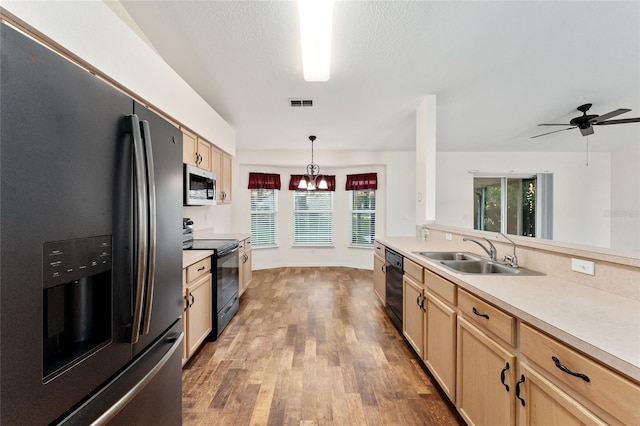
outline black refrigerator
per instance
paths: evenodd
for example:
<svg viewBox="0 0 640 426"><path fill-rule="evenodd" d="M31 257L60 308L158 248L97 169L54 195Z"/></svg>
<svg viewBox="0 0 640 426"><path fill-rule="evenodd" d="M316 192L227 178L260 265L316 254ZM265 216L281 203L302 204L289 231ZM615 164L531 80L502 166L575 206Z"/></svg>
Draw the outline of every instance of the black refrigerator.
<svg viewBox="0 0 640 426"><path fill-rule="evenodd" d="M133 424L177 425L181 423L181 389L182 233L182 138L178 129L122 92L2 22L0 50L0 425L84 424Z"/></svg>

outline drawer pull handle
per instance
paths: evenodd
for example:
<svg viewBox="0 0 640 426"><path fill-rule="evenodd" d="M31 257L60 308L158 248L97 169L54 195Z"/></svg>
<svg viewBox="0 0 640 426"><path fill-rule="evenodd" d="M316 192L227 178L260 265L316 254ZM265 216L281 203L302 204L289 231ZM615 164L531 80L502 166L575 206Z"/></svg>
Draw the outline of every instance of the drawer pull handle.
<svg viewBox="0 0 640 426"><path fill-rule="evenodd" d="M472 311L476 316L483 317L487 319L489 319L489 315L480 313L474 306L472 309Z"/></svg>
<svg viewBox="0 0 640 426"><path fill-rule="evenodd" d="M506 366L501 370L500 376L501 382L505 387L506 391L509 392L509 386L504 382L505 378L505 372L509 370L510 368L510 366L508 362L504 365Z"/></svg>
<svg viewBox="0 0 640 426"><path fill-rule="evenodd" d="M516 389L515 391L516 397L519 401L520 399L521 405L524 407L526 405L524 399L520 397L520 385L524 383L525 381L525 376L523 375L522 374L520 379L516 384Z"/></svg>
<svg viewBox="0 0 640 426"><path fill-rule="evenodd" d="M205 268L204 264L203 266L197 269L197 271L201 271L205 269Z"/></svg>
<svg viewBox="0 0 640 426"><path fill-rule="evenodd" d="M552 355L552 359L555 364L556 367L562 371L568 374L582 379L586 382L590 382L590 378L586 375L581 373L577 373L573 372L568 368L560 363L560 361L557 357L553 356Z"/></svg>

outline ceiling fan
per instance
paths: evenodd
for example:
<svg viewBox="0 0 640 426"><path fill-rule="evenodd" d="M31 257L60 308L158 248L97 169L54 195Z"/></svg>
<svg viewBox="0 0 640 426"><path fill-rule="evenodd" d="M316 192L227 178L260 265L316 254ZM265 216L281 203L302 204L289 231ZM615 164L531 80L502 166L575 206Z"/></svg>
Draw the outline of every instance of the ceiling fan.
<svg viewBox="0 0 640 426"><path fill-rule="evenodd" d="M621 108L602 115L588 115L587 112L591 107L591 102L578 107L577 110L583 113L583 115L572 119L568 124L539 124L539 126L572 126L567 128L554 131L533 136L530 138L535 138L566 130L578 128L583 136L594 134L593 125L602 125L619 124L636 122L640 122L640 117L634 118L611 120L609 119L627 112L632 111L629 109Z"/></svg>

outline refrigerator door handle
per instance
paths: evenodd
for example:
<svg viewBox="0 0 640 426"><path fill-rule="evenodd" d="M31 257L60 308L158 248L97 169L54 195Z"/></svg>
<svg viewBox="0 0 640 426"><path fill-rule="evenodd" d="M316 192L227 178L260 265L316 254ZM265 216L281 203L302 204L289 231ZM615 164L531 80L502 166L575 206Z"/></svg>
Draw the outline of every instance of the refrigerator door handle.
<svg viewBox="0 0 640 426"><path fill-rule="evenodd" d="M142 326L142 334L149 334L154 290L155 273L156 251L156 202L155 177L150 128L148 120L140 121L144 146L146 165L146 173L148 189L148 215L149 219L148 228L149 236L148 234L149 247L148 251L147 284L146 290L144 316Z"/></svg>
<svg viewBox="0 0 640 426"><path fill-rule="evenodd" d="M132 327L131 342L133 344L137 343L139 339L145 290L146 286L147 269L148 213L148 196L145 172L146 169L145 164L144 149L140 129L140 122L137 115L132 114L127 116L131 121L130 123L134 149L134 175L136 189L135 193L136 213L135 217L136 237L136 274L135 278L136 286L136 292Z"/></svg>
<svg viewBox="0 0 640 426"><path fill-rule="evenodd" d="M184 335L182 332L177 336L168 336L166 343L173 343L171 348L167 352L149 372L134 386L113 405L91 424L91 426L105 425L119 413L122 409L126 407L129 402L133 400L162 369L171 357L181 346Z"/></svg>

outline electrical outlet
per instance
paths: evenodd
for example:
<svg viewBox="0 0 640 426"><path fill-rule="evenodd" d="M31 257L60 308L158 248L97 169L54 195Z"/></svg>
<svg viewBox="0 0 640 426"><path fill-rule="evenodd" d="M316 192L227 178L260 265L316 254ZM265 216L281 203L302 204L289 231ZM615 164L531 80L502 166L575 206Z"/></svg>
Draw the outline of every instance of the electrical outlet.
<svg viewBox="0 0 640 426"><path fill-rule="evenodd" d="M578 272L589 275L595 275L595 267L594 262L578 259L572 258L572 270Z"/></svg>
<svg viewBox="0 0 640 426"><path fill-rule="evenodd" d="M452 239L452 234L450 233L445 233L445 238L447 241L451 241Z"/></svg>

